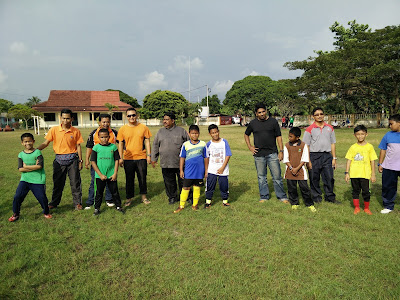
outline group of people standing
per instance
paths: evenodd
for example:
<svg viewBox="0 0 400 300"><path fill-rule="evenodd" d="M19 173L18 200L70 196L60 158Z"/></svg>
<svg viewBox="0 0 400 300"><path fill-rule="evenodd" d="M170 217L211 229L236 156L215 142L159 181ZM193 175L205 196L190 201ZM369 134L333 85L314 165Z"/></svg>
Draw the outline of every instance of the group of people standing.
<svg viewBox="0 0 400 300"><path fill-rule="evenodd" d="M228 178L229 172L229 160L232 154L228 141L220 137L219 127L211 124L208 129L211 139L208 143L199 140L200 128L195 125L191 125L188 132L175 124L175 115L171 113L164 113L163 123L164 127L157 132L151 149L150 143L151 133L148 127L140 123L135 108L130 108L126 110L128 123L120 128L118 132L111 128L111 115L101 114L99 118L99 128L91 132L86 143L87 150L85 167L91 170L91 182L85 209L95 208L94 215L99 215L105 188L107 206L115 206L117 211L124 213L117 185L117 174L120 167L124 167L126 178L126 197L125 206L131 205L135 195L134 182L137 175L141 200L145 204L151 204L147 197L147 167L150 163L154 168L159 158L169 204L180 203L174 214L184 210L187 200L192 201L192 209L197 211L201 188L206 178L206 202L203 208L210 208L215 187L218 181L224 206L228 206L229 188ZM271 197L267 181L267 167L270 171L276 196L282 202L291 204L292 209L297 209L300 205L296 186L299 185L305 204L312 212L316 211L314 204L322 201L321 178L323 183L325 201L340 204L334 192L334 170L336 166L336 141L334 127L324 122L323 108L315 108L312 113L315 122L305 130L302 142L300 128L292 126L289 132L289 142L283 145L280 127L276 119L270 117L264 104L256 104L255 109L255 119L250 122L244 134L245 143L253 155L257 172L259 191L259 202L267 202ZM45 138L44 142L35 149L33 135L27 132L20 137L24 150L18 155L21 180L14 197L13 214L8 221L15 221L19 219L21 205L30 189L41 204L45 218L51 218L50 209L55 209L60 203L67 175L69 176L74 207L77 211L82 209L82 189L80 172L83 168L82 147L83 139L79 130L72 126L72 111L64 108L61 112L61 124L50 129ZM377 158L370 144L365 141L367 130L364 126L357 126L354 132L358 142L350 148L346 156L348 162L346 166L345 179L352 182L355 214L360 213L358 195L362 189L366 213L371 214L369 207L369 180L375 181L375 173L374 162ZM394 115L389 118L391 131L386 134L379 146L380 150L378 169L382 174L382 195L384 208L380 213L388 213L392 211L397 190L397 180L400 173L400 115ZM46 198L42 150L52 142L56 156L53 165L53 189L51 203ZM281 174L280 161L286 164L284 177L287 181L289 198L285 191ZM252 133L254 138L254 144L249 140ZM311 190L307 185L310 178Z"/></svg>

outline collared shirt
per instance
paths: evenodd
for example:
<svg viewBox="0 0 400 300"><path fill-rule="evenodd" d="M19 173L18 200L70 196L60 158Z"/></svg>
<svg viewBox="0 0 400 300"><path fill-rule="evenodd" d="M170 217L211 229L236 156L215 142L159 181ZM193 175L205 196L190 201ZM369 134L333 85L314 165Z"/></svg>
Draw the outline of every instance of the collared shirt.
<svg viewBox="0 0 400 300"><path fill-rule="evenodd" d="M336 143L335 133L333 127L325 122L323 127L319 127L315 122L307 128L303 136L303 140L309 147L310 152L331 152L331 144Z"/></svg>
<svg viewBox="0 0 400 300"><path fill-rule="evenodd" d="M100 126L99 128L98 128L94 130L90 133L86 144L86 148L93 148L95 145L100 143L100 141L98 137L98 133L101 128ZM108 129L110 136L109 143L115 144L118 132L116 130L109 128Z"/></svg>
<svg viewBox="0 0 400 300"><path fill-rule="evenodd" d="M381 141L379 145L379 148L386 151L386 154L383 162L382 165L383 168L392 170L396 171L400 171L400 132L398 132L388 131L384 136Z"/></svg>
<svg viewBox="0 0 400 300"><path fill-rule="evenodd" d="M159 130L156 135L154 140L153 145L151 156L151 161L157 161L160 156L160 164L161 168L179 168L179 162L180 160L179 155L181 150L182 144L190 139L188 134L185 129L174 125L173 127L169 128L164 127Z"/></svg>
<svg viewBox="0 0 400 300"><path fill-rule="evenodd" d="M45 137L46 140L53 142L53 149L56 154L69 154L77 152L77 145L83 143L83 139L80 130L72 126L66 131L62 128L62 124L51 128Z"/></svg>

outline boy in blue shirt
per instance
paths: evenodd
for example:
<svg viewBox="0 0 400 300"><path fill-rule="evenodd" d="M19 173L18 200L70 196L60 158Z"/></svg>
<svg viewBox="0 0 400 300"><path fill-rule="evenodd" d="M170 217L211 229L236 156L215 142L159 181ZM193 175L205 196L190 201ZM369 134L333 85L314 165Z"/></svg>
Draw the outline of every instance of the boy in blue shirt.
<svg viewBox="0 0 400 300"><path fill-rule="evenodd" d="M180 156L180 176L183 180L183 186L180 197L180 206L173 213L179 213L184 209L186 201L188 197L191 186L193 186L193 201L192 210L198 210L198 203L200 195L200 187L204 185L203 179L205 174L207 174L207 169L208 165L206 164L205 159L207 157L206 150L206 143L199 140L199 128L196 124L189 127L189 134L190 140L185 142L182 146Z"/></svg>
<svg viewBox="0 0 400 300"><path fill-rule="evenodd" d="M46 189L45 185L46 181L45 172L43 166L43 157L41 151L34 148L34 136L30 133L25 133L21 135L21 143L25 149L18 154L18 168L21 173L21 178L14 197L13 206L13 215L8 220L11 222L18 220L20 215L20 209L21 205L29 191L31 191L39 202L43 210L44 217L49 219L53 216L49 214L48 201L46 194Z"/></svg>
<svg viewBox="0 0 400 300"><path fill-rule="evenodd" d="M391 131L386 133L379 145L380 151L378 167L378 171L382 174L382 196L384 209L380 210L382 214L387 214L393 211L394 207L394 202L397 191L398 178L400 175L400 114L396 114L389 117L389 126Z"/></svg>

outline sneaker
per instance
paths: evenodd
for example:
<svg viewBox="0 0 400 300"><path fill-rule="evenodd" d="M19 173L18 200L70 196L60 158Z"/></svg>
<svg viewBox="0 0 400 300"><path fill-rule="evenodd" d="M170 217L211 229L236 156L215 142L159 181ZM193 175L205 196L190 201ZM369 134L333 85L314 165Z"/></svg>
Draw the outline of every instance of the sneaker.
<svg viewBox="0 0 400 300"><path fill-rule="evenodd" d="M47 219L51 219L52 217L52 215L50 214L44 214L44 217Z"/></svg>
<svg viewBox="0 0 400 300"><path fill-rule="evenodd" d="M204 208L205 209L207 209L211 207L211 204L205 203Z"/></svg>
<svg viewBox="0 0 400 300"><path fill-rule="evenodd" d="M100 214L100 212L101 214L100 209L95 209L93 215L96 216Z"/></svg>
<svg viewBox="0 0 400 300"><path fill-rule="evenodd" d="M125 203L125 206L130 206L132 204L133 200L132 197L131 199L127 199Z"/></svg>
<svg viewBox="0 0 400 300"><path fill-rule="evenodd" d="M261 199L260 198L259 203L263 203L268 201L270 199Z"/></svg>
<svg viewBox="0 0 400 300"><path fill-rule="evenodd" d="M123 207L116 207L116 210L122 213L123 214L126 212L121 208Z"/></svg>
<svg viewBox="0 0 400 300"><path fill-rule="evenodd" d="M185 208L180 206L179 205L178 209L177 209L172 213L179 213Z"/></svg>
<svg viewBox="0 0 400 300"><path fill-rule="evenodd" d="M81 204L79 204L75 206L75 210L78 211L83 209Z"/></svg>
<svg viewBox="0 0 400 300"><path fill-rule="evenodd" d="M354 215L355 215L359 214L361 210L360 211L360 207L355 207L354 211Z"/></svg>
<svg viewBox="0 0 400 300"><path fill-rule="evenodd" d="M229 207L231 205L228 203L223 203L224 208L225 207Z"/></svg>
<svg viewBox="0 0 400 300"><path fill-rule="evenodd" d="M109 207L113 207L116 205L114 203L110 201L106 201L106 205Z"/></svg>
<svg viewBox="0 0 400 300"><path fill-rule="evenodd" d="M18 215L14 213L8 220L8 221L13 222L19 219L19 215Z"/></svg>
<svg viewBox="0 0 400 300"><path fill-rule="evenodd" d="M280 200L282 203L289 204L290 203L288 199L280 199Z"/></svg>
<svg viewBox="0 0 400 300"><path fill-rule="evenodd" d="M364 209L364 212L369 215L372 215L372 212L368 209Z"/></svg>
<svg viewBox="0 0 400 300"><path fill-rule="evenodd" d="M309 208L311 212L316 212L317 211L315 207L312 205L307 208Z"/></svg>
<svg viewBox="0 0 400 300"><path fill-rule="evenodd" d="M384 208L386 209L382 209L381 212L383 214L387 214L393 211L390 209Z"/></svg>
<svg viewBox="0 0 400 300"><path fill-rule="evenodd" d="M142 202L146 205L150 204L152 202L150 201L146 198L147 199L142 200Z"/></svg>
<svg viewBox="0 0 400 300"><path fill-rule="evenodd" d="M192 206L192 210L197 211L199 209L198 206L199 205L194 205L196 206Z"/></svg>
<svg viewBox="0 0 400 300"><path fill-rule="evenodd" d="M299 207L299 205L293 205L291 206L292 210L297 210Z"/></svg>
<svg viewBox="0 0 400 300"><path fill-rule="evenodd" d="M85 210L88 210L92 208L92 206L87 206L86 205Z"/></svg>

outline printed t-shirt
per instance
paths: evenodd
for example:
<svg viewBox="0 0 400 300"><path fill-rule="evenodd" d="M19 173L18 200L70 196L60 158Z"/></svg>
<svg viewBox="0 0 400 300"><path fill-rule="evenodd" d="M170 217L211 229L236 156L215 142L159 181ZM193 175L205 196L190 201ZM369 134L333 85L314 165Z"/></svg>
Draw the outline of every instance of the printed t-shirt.
<svg viewBox="0 0 400 300"><path fill-rule="evenodd" d="M184 179L203 179L205 173L204 158L207 157L206 147L206 143L203 141L198 141L198 143L194 144L189 140L184 143L181 148L180 157L185 158L185 162Z"/></svg>
<svg viewBox="0 0 400 300"><path fill-rule="evenodd" d="M209 157L208 173L223 176L229 176L229 164L227 164L222 174L217 174L217 170L222 167L225 160L226 156L233 156L229 145L227 141L221 138L220 142L213 142L211 139L206 145L207 157Z"/></svg>
<svg viewBox="0 0 400 300"><path fill-rule="evenodd" d="M34 165L39 165L43 167L40 169L28 172L21 172L21 177L20 181L23 181L28 183L39 184L46 184L46 179L44 167L43 158L41 151L36 149L31 153L26 153L23 151L20 152L18 156L18 168L22 168L24 163L29 166Z"/></svg>
<svg viewBox="0 0 400 300"><path fill-rule="evenodd" d="M77 152L77 145L83 143L83 139L80 130L72 126L66 131L60 125L51 128L45 137L46 140L53 142L53 149L56 154L69 154Z"/></svg>
<svg viewBox="0 0 400 300"><path fill-rule="evenodd" d="M144 143L144 138L148 139L152 136L148 127L140 123L135 126L129 126L128 124L124 125L119 129L117 139L118 142L125 142L124 149L124 153L123 160L133 160L146 159L146 151Z"/></svg>
<svg viewBox="0 0 400 300"><path fill-rule="evenodd" d="M331 144L336 143L335 133L333 127L325 122L321 129L315 122L307 128L305 132L303 137L303 141L309 146L309 152L331 152Z"/></svg>
<svg viewBox="0 0 400 300"><path fill-rule="evenodd" d="M99 169L102 174L109 178L114 174L115 168L115 161L120 159L119 153L116 144L111 144L105 145L97 144L93 147L93 151L91 155L91 161L95 161ZM95 173L95 178L100 178L96 171Z"/></svg>
<svg viewBox="0 0 400 300"><path fill-rule="evenodd" d="M385 158L382 164L383 168L392 170L396 171L400 171L400 132L388 131L384 136L381 141L379 145L379 149L386 150L386 153Z"/></svg>
<svg viewBox="0 0 400 300"><path fill-rule="evenodd" d="M360 178L371 179L371 161L377 160L377 156L374 149L372 145L368 143L365 145L360 145L356 143L349 148L346 154L345 158L352 161L351 162L349 173L350 178Z"/></svg>

